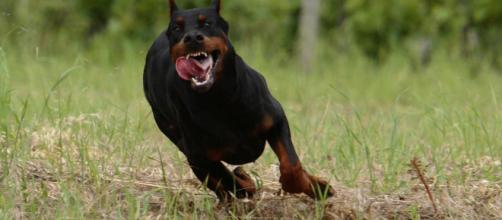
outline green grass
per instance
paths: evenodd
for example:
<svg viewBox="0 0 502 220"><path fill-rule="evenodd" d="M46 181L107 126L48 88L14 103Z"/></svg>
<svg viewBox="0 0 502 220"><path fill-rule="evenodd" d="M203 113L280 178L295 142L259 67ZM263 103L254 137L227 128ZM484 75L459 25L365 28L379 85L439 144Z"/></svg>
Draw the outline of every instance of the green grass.
<svg viewBox="0 0 502 220"><path fill-rule="evenodd" d="M472 74L472 64L445 51L436 53L430 66L417 71L411 69L406 58L397 52L381 65L376 65L356 54L339 55L332 51L325 52L312 73L307 75L298 72L298 66L279 53L271 57L261 44L238 45L237 49L247 62L265 75L272 93L280 100L288 115L295 145L307 170L331 180L338 192L335 198L316 203L301 196L274 196L280 187L277 182L277 160L269 148L255 164L246 166L262 184L259 195L253 200L219 207L215 197L195 180L182 155L156 128L142 92L142 70L147 44L124 44L119 49L99 43L88 50L69 44L67 52L4 46L0 50L0 219L76 219L115 218L119 219L178 218L242 218L265 217L318 218L340 216L361 218L366 217L427 218L431 214L430 204L419 180L409 164L414 157L420 161L442 215L447 218L500 218L502 199L502 94L502 76L485 63L476 64L478 70Z"/></svg>

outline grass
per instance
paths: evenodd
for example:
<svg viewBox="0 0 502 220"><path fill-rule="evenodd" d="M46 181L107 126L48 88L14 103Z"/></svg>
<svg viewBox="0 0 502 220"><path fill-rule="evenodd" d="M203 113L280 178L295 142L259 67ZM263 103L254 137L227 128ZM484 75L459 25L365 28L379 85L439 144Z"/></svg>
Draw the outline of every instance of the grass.
<svg viewBox="0 0 502 220"><path fill-rule="evenodd" d="M277 159L269 148L256 163L248 165L244 168L254 174L260 186L259 194L253 199L222 206L217 204L216 197L195 179L181 154L156 128L142 92L142 70L147 44L128 44L117 49L104 43L84 51L77 45L69 45L65 53L32 47L11 47L4 44L0 50L0 219L87 219L226 218L230 219L253 218L347 218L351 219L378 218L416 219L425 218L468 219L494 219L502 217L502 104L502 76L485 63L477 64L478 70L472 75L472 63L438 50L430 66L417 71L411 70L405 57L397 53L379 66L357 55L326 52L319 61L314 74L304 75L296 71L297 67L281 55L270 58L263 46L237 46L239 52L254 67L265 75L272 93L282 102L290 121L294 142L306 169L331 181L338 193L334 198L316 203L301 195L285 195L279 191ZM423 185L410 163L416 157L440 211L434 212Z"/></svg>

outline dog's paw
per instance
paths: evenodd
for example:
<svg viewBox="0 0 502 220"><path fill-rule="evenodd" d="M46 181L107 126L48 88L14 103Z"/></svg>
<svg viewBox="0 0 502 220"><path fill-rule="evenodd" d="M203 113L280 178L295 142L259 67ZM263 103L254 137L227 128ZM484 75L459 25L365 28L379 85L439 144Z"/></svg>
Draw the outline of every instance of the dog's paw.
<svg viewBox="0 0 502 220"><path fill-rule="evenodd" d="M311 189L306 192L305 193L310 196L310 197L318 200L321 199L326 199L326 198L334 196L336 192L332 186L330 186L328 182L318 177L313 176L309 175L310 183L311 181L310 187Z"/></svg>
<svg viewBox="0 0 502 220"><path fill-rule="evenodd" d="M305 171L300 168L293 170L285 170L281 175L280 181L282 185L283 190L289 193L304 193L312 198L317 199L322 199L330 197L335 194L335 190L330 186L328 182L317 177L313 176L309 174Z"/></svg>
<svg viewBox="0 0 502 220"><path fill-rule="evenodd" d="M237 184L236 195L237 198L252 198L253 196L256 192L256 187L253 180L250 175L246 173L242 167L238 167L233 170L233 174L235 175Z"/></svg>

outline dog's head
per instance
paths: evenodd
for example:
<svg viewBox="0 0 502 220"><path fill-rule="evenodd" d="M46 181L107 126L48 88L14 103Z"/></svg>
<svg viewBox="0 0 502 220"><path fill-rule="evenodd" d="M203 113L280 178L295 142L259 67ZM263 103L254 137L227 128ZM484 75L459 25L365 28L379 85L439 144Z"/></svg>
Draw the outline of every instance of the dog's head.
<svg viewBox="0 0 502 220"><path fill-rule="evenodd" d="M213 0L211 7L186 10L180 10L176 5L174 0L169 0L170 5L171 19L168 29L166 33L170 43L170 47L171 61L175 64L177 73L180 78L186 81L190 81L191 87L198 92L206 92L213 86L214 82L220 78L223 70L223 61L228 52L230 47L227 36L229 27L227 22L219 15L221 0Z"/></svg>

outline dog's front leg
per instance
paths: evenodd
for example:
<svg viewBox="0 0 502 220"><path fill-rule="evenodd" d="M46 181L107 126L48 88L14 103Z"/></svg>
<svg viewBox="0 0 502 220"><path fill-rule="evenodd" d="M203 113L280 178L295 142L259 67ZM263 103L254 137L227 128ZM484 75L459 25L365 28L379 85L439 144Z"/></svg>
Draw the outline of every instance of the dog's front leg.
<svg viewBox="0 0 502 220"><path fill-rule="evenodd" d="M280 180L283 190L290 193L304 193L313 198L319 199L323 197L323 195L330 196L334 195L334 189L330 186L328 182L312 175L308 174L303 168L292 143L289 126L286 118L284 117L275 122L269 133L268 141L279 160L280 164L280 174L281 172Z"/></svg>

